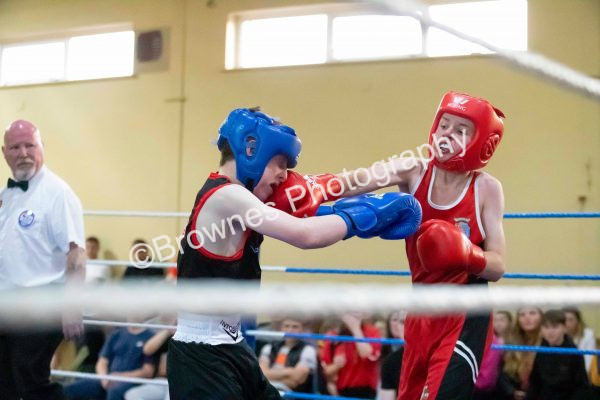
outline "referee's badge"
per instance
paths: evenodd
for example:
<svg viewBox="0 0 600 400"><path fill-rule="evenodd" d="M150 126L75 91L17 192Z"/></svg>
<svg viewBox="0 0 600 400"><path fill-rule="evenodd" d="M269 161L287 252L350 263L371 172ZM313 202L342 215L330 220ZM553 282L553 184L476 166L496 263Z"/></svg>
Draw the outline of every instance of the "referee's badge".
<svg viewBox="0 0 600 400"><path fill-rule="evenodd" d="M30 210L26 210L21 213L18 218L19 225L24 228L26 228L30 226L34 223L35 219L35 214Z"/></svg>

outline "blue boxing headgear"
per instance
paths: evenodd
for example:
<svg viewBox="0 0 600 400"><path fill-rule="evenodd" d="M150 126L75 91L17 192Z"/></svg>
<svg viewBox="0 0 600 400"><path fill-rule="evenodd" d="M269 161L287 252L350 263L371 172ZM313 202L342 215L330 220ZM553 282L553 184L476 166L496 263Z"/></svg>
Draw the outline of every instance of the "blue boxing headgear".
<svg viewBox="0 0 600 400"><path fill-rule="evenodd" d="M288 163L288 169L297 166L297 160L301 150L301 143L292 128L284 125L277 124L274 119L263 113L246 109L234 109L220 127L217 145L221 151L227 140L236 161L236 177L249 190L253 190L260 180L267 165L273 157L280 154L286 156Z"/></svg>

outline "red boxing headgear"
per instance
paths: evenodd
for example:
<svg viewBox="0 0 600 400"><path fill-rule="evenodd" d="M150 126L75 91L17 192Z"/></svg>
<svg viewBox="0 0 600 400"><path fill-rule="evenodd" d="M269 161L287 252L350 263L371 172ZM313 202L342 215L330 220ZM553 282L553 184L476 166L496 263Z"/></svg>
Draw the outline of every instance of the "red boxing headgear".
<svg viewBox="0 0 600 400"><path fill-rule="evenodd" d="M433 157L433 164L449 171L468 171L480 169L488 163L499 143L503 135L504 126L501 118L505 118L503 112L490 104L487 100L455 92L448 92L444 96L440 104L429 135L429 143L432 149L436 148L433 137L442 115L447 113L471 120L476 128L471 142L467 145L463 155L457 154L442 163Z"/></svg>

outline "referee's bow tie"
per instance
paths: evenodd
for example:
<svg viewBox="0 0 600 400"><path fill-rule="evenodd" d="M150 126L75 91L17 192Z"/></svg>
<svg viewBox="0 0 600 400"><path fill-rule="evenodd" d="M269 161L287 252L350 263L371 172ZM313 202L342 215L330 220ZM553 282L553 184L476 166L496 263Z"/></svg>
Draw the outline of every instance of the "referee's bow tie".
<svg viewBox="0 0 600 400"><path fill-rule="evenodd" d="M8 179L7 188L11 188L18 187L25 192L28 190L29 182L27 181L16 181L10 178Z"/></svg>

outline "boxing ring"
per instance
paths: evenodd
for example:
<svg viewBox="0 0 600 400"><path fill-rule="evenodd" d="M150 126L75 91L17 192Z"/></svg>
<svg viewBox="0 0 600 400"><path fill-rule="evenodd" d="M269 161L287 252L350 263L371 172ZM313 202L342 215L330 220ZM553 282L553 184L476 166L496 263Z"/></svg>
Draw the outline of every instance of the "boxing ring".
<svg viewBox="0 0 600 400"><path fill-rule="evenodd" d="M373 284L342 284L331 282L321 284L269 284L259 290L253 285L233 285L225 283L174 288L166 284L162 287L152 286L150 298L147 285L107 285L77 292L49 293L32 290L26 299L0 295L1 319L13 323L24 322L23 315L37 323L51 316L58 316L65 308L76 307L95 313L116 313L123 316L140 309L157 313L171 313L183 309L199 312L239 312L245 314L278 314L285 313L304 316L325 316L351 311L386 312L402 309L412 313L443 314L457 311L484 312L499 308L513 310L522 306L559 307L570 305L585 307L600 305L600 288L593 286L566 287L562 286L501 286L486 288L476 288L439 285L416 289L404 284L377 285ZM319 274L334 277L340 275L405 277L411 275L409 270L372 269L314 268L279 266L263 266L261 270L284 274ZM351 336L337 336L307 333L286 333L274 331L248 330L244 335L274 341L295 338L315 343L321 341L378 343L392 345L403 345L404 341L400 339L355 338ZM537 280L559 282L567 281L594 282L600 280L600 274L579 274L514 272L505 274L503 278L509 280ZM506 213L504 218L521 220L538 219L589 219L591 223L597 223L600 212L536 212L532 213ZM52 370L52 376L63 378L83 378L165 386L167 382L165 378L143 379L60 370ZM186 213L168 212L121 211L85 211L87 217L186 218ZM535 346L491 345L495 350L590 355L600 355L600 350L583 350ZM120 327L137 327L157 330L176 329L175 325L125 322L109 320L84 319L85 326ZM308 393L284 392L283 398L296 399L351 400L353 398ZM89 264L121 266L131 264L131 260L95 260ZM168 262L153 262L144 267L151 268L172 268L177 264ZM230 295L222 297L225 292Z"/></svg>

